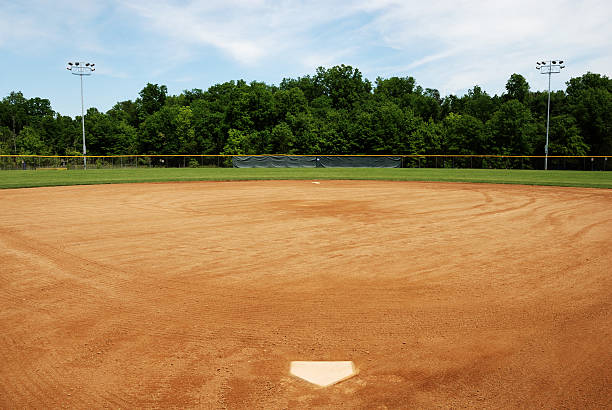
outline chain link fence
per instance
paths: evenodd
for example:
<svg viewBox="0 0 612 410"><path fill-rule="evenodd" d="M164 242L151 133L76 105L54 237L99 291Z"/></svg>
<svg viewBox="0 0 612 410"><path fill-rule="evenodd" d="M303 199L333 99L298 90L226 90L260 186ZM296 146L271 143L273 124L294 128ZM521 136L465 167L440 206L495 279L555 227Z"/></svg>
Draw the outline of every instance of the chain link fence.
<svg viewBox="0 0 612 410"><path fill-rule="evenodd" d="M459 155L397 155L401 160L401 168L461 168L484 169L544 169L544 156ZM232 155L117 155L115 156L87 156L87 169L152 168L195 168L218 167L232 167ZM84 169L83 156L49 156L27 155L0 155L0 170L39 170L50 169L65 170ZM548 170L612 171L612 165L607 156L548 156ZM381 157L376 155L342 155L348 157ZM325 155L328 157L341 156L341 155Z"/></svg>

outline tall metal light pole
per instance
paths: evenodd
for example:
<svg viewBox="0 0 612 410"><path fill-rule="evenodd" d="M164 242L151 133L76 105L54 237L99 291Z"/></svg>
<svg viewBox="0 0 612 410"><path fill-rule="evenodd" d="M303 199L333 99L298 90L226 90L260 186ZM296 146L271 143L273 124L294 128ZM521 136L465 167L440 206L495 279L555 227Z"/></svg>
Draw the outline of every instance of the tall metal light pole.
<svg viewBox="0 0 612 410"><path fill-rule="evenodd" d="M94 70L95 72L94 63L84 62L68 62L68 66L67 69L71 71L72 74L80 76L81 92L81 100L82 122L83 153L83 159L84 169L87 170L86 153L86 147L84 117L83 86L83 76L87 76L91 75Z"/></svg>
<svg viewBox="0 0 612 410"><path fill-rule="evenodd" d="M562 60L549 60L549 61L536 62L536 67L540 72L542 74L548 74L548 93L547 116L546 134L545 157L545 170L547 170L549 139L549 130L550 108L550 93L551 75L554 73L560 73L561 69L564 69L565 67Z"/></svg>

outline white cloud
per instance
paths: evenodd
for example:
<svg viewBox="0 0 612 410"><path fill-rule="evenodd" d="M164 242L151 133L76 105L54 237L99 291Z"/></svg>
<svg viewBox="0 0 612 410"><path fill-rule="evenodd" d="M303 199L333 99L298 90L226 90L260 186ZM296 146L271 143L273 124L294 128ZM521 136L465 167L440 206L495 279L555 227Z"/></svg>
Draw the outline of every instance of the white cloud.
<svg viewBox="0 0 612 410"><path fill-rule="evenodd" d="M405 70L417 68L427 77L437 76L437 86L452 92L467 88L477 83L492 83L497 79L499 89L501 75L533 70L533 65L538 59L564 58L568 61L582 59L587 49L596 54L610 54L612 34L612 29L607 20L612 13L612 7L609 2L595 0L585 1L542 1L536 2L523 0L486 2L473 0L451 1L433 1L415 3L382 1L370 6L370 10L377 10L379 14L369 26L373 36L378 36L385 44L407 52L411 56L406 59Z"/></svg>
<svg viewBox="0 0 612 410"><path fill-rule="evenodd" d="M0 47L13 48L19 43L26 41L32 41L44 35L44 32L36 17L22 12L13 5L7 5L0 8Z"/></svg>
<svg viewBox="0 0 612 410"><path fill-rule="evenodd" d="M378 49L384 47L404 56L401 65L394 64L395 71L413 72L429 77L428 73L438 75L438 86L451 92L469 87L464 81L487 83L502 75L531 70L534 60L559 57L582 59L586 50L604 54L609 49L612 30L607 23L612 8L607 2L598 0L574 1L509 1L449 0L411 1L376 0L347 2L338 0L304 2L300 1L216 1L181 3L168 1L152 2L140 0L129 3L128 7L159 35L172 43L174 47L195 53L200 46L214 47L236 61L248 66L288 59L305 67L335 64L341 59L358 61L383 75L397 73L384 71L391 65L383 61L378 67L372 64ZM332 35L320 39L322 28ZM336 33L333 25L342 26Z"/></svg>
<svg viewBox="0 0 612 410"><path fill-rule="evenodd" d="M540 59L565 58L569 74L580 75L588 70L610 75L612 27L607 21L612 14L612 2L601 0L568 1L534 0L454 0L403 1L397 0L211 0L207 1L139 0L102 0L95 2L25 0L0 6L0 48L27 53L56 48L85 54L92 53L108 59L108 74L121 77L138 73L160 77L188 62L206 60L213 49L228 57L224 64L237 63L245 70L263 71L268 67L281 67L291 72L311 72L315 67L346 63L358 67L371 79L377 76L412 75L424 86L439 88L442 93L458 92L478 84L493 92L500 92L510 74L517 72L525 75L535 89L541 79L534 70L533 63ZM123 23L130 36L111 38L118 23ZM127 61L126 66L110 68L112 59ZM185 73L173 73L174 78L182 78ZM146 68L131 67L141 62ZM210 65L222 63L207 60Z"/></svg>
<svg viewBox="0 0 612 410"><path fill-rule="evenodd" d="M0 11L0 47L20 51L34 52L54 49L59 45L70 43L80 50L102 50L101 42L98 40L95 28L90 25L104 10L103 4L95 2L78 2L63 0L50 1L38 0L25 0L1 6Z"/></svg>
<svg viewBox="0 0 612 410"><path fill-rule="evenodd" d="M317 28L353 15L359 8L347 7L341 2L312 1L307 3L300 1L242 1L238 0L224 1L192 2L185 5L169 1L151 2L144 0L136 0L124 5L142 19L142 25L172 42L175 47L190 48L197 53L197 46L211 46L217 48L236 61L246 65L255 65L271 58L287 55L309 64L311 57L299 58L299 54L322 55L318 38ZM323 60L333 60L334 55L345 54L344 50L333 49Z"/></svg>

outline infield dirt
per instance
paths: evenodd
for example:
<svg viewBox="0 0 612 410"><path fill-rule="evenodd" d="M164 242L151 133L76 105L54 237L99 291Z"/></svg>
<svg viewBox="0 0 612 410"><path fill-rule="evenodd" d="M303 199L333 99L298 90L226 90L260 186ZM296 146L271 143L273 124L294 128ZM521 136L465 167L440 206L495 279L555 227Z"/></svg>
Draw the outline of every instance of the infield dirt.
<svg viewBox="0 0 612 410"><path fill-rule="evenodd" d="M367 408L482 407L611 408L612 395L612 190L446 183L358 181L271 181L138 184L0 190L0 408L96 407L265 408ZM288 374L293 360L353 360L360 374L330 388L318 388Z"/></svg>

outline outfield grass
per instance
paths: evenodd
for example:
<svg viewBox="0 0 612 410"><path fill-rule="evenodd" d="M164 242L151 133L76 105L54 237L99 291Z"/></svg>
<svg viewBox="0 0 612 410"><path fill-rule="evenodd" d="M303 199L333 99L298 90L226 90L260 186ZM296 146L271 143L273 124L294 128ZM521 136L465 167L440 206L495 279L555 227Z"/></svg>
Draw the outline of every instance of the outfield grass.
<svg viewBox="0 0 612 410"><path fill-rule="evenodd" d="M499 170L479 169L432 169L416 168L394 169L368 168L271 168L240 169L226 168L139 168L130 169L50 170L24 171L0 171L0 188L16 188L73 185L105 184L147 182L192 181L270 180L281 180L302 179L306 180L325 179L381 180L465 182L539 185L608 188L612 188L612 172L588 171Z"/></svg>

